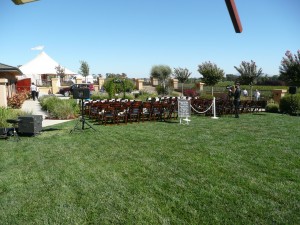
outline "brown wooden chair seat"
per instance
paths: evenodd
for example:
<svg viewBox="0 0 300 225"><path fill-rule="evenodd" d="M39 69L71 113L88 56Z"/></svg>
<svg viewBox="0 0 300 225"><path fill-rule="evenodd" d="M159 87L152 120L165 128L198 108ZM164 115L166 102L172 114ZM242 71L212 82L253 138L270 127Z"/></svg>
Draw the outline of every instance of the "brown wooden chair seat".
<svg viewBox="0 0 300 225"><path fill-rule="evenodd" d="M141 114L141 118L143 122L146 120L150 121L151 119L151 114L152 106L151 102L143 102L142 107Z"/></svg>
<svg viewBox="0 0 300 225"><path fill-rule="evenodd" d="M129 122L139 122L140 120L141 111L142 105L141 103L135 103L135 102L131 104L128 111L128 118Z"/></svg>
<svg viewBox="0 0 300 225"><path fill-rule="evenodd" d="M162 120L163 106L160 102L153 102L152 104L151 119L152 120Z"/></svg>
<svg viewBox="0 0 300 225"><path fill-rule="evenodd" d="M128 114L127 107L125 106L118 106L120 107L115 107L115 120L118 125L121 122L125 122L123 123L127 124L128 118Z"/></svg>
<svg viewBox="0 0 300 225"><path fill-rule="evenodd" d="M105 125L106 125L108 121L109 122L112 124L116 122L116 113L115 108L108 105L107 104L104 108L103 106L101 113L99 113L98 119L100 125L101 123Z"/></svg>

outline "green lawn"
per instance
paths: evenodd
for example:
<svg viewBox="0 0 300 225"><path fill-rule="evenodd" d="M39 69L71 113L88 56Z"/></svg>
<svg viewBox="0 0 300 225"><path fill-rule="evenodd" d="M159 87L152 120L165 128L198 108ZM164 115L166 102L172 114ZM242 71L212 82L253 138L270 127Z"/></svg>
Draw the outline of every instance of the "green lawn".
<svg viewBox="0 0 300 225"><path fill-rule="evenodd" d="M58 125L45 129L42 134L35 137L21 137L21 142L0 141L0 224L184 224L300 224L300 117L293 117L285 115L260 113L243 115L238 120L228 115L217 120L202 116L193 116L189 125L180 125L177 120L170 123L156 122L134 123L126 125L105 126L93 125L97 132L90 129L68 133L75 126L75 121Z"/></svg>

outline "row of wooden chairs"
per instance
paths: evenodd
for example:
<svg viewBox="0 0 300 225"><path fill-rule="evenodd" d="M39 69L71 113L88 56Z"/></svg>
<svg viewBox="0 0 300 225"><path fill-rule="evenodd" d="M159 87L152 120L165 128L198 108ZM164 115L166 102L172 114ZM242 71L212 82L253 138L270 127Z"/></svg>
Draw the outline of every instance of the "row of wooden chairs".
<svg viewBox="0 0 300 225"><path fill-rule="evenodd" d="M165 98L158 101L144 101L146 102L138 101L95 101L85 102L84 112L90 119L95 120L100 124L106 125L108 123L117 124L131 122L158 121L164 121L178 118L178 109L177 98ZM195 98L191 99L192 113L197 114L205 111L204 115L212 115L213 113L211 105L213 100ZM267 102L263 100L259 101L243 100L240 104L240 113L258 112L266 107ZM216 99L216 114L219 116L233 114L235 109L232 100L228 99Z"/></svg>
<svg viewBox="0 0 300 225"><path fill-rule="evenodd" d="M177 114L177 104L173 102L144 102L140 101L126 102L107 102L98 101L94 102L86 102L84 109L85 115L92 119L96 120L100 124L106 125L107 123L116 124L131 122L158 121L156 120L165 121L171 119L176 119L178 115Z"/></svg>

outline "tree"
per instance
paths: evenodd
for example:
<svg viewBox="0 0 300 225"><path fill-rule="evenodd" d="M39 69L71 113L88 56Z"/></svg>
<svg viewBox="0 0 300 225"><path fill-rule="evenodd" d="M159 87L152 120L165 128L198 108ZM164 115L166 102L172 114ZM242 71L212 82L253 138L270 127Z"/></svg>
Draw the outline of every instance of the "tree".
<svg viewBox="0 0 300 225"><path fill-rule="evenodd" d="M59 65L55 67L56 72L57 76L60 78L61 82L62 80L65 76L65 69L61 66Z"/></svg>
<svg viewBox="0 0 300 225"><path fill-rule="evenodd" d="M80 61L81 65L80 69L79 70L79 74L80 74L85 77L85 81L86 79L86 78L89 74L89 69L90 71L88 63L85 61Z"/></svg>
<svg viewBox="0 0 300 225"><path fill-rule="evenodd" d="M189 72L189 71L186 67L185 69L178 67L180 68L174 68L174 72L173 75L176 79L180 80L179 81L182 85L182 96L183 94L183 83L185 83L189 78L192 73L193 72Z"/></svg>
<svg viewBox="0 0 300 225"><path fill-rule="evenodd" d="M172 72L172 70L169 66L165 65L157 65L152 67L150 75L151 78L156 78L162 83L164 91L165 94L166 92L166 85L167 87L166 81L169 79Z"/></svg>
<svg viewBox="0 0 300 225"><path fill-rule="evenodd" d="M116 77L107 78L105 81L104 85L103 85L110 98L113 98L117 92L118 94L122 92L123 92L124 95L123 96L125 99L125 92L131 92L134 88L134 84L131 79L125 78L124 78L122 76Z"/></svg>
<svg viewBox="0 0 300 225"><path fill-rule="evenodd" d="M223 70L217 67L217 65L209 61L210 62L205 62L200 65L198 65L198 71L202 76L202 81L207 85L212 86L212 96L213 94L213 86L223 79L225 74Z"/></svg>
<svg viewBox="0 0 300 225"><path fill-rule="evenodd" d="M254 83L256 83L260 75L262 75L262 68L259 68L257 71L257 67L255 62L251 60L251 62L242 61L241 65L238 67L234 66L234 67L240 74L239 80L241 84L246 84L250 85L250 94L252 100L252 87Z"/></svg>
<svg viewBox="0 0 300 225"><path fill-rule="evenodd" d="M280 79L287 82L290 85L300 86L300 50L298 50L296 55L295 53L294 56L290 51L286 51L285 56L287 57L285 58L284 56L281 62L281 66L279 68L280 75Z"/></svg>
<svg viewBox="0 0 300 225"><path fill-rule="evenodd" d="M242 61L241 65L238 67L234 66L234 68L238 71L240 75L239 80L241 84L247 84L252 86L257 80L258 78L262 73L262 69L257 69L256 63L255 62L251 60L251 62Z"/></svg>

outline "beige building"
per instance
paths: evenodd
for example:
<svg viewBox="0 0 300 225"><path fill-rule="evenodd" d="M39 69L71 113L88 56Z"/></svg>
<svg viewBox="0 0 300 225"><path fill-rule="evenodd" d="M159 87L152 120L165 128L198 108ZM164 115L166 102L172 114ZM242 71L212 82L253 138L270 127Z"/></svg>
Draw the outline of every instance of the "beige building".
<svg viewBox="0 0 300 225"><path fill-rule="evenodd" d="M22 72L18 69L20 68L15 67L0 63L0 79L7 79L7 83L5 84L7 88L6 89L6 93L7 97L12 97L16 92L16 88L17 76L23 75L22 74Z"/></svg>

